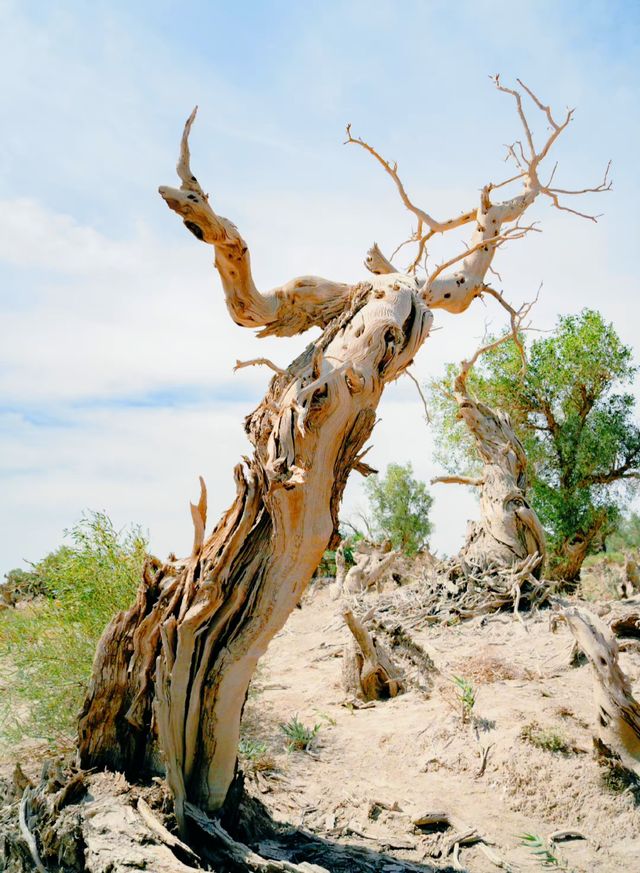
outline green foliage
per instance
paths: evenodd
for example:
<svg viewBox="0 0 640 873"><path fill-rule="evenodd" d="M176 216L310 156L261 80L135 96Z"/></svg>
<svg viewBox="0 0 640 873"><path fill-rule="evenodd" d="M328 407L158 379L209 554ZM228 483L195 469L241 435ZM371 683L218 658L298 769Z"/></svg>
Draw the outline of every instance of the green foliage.
<svg viewBox="0 0 640 873"><path fill-rule="evenodd" d="M563 579L562 562L569 545L584 543L587 551L596 551L619 522L621 508L626 504L640 468L640 429L633 420L634 396L621 390L635 375L631 349L623 344L611 324L607 324L599 313L585 308L580 314L560 317L554 332L529 344L527 369L523 375L521 358L514 342L505 342L484 355L467 382L472 393L491 407L507 411L529 457L530 498L547 532L552 564ZM457 368L449 364L444 378L430 385L438 461L452 473L477 474L480 464L471 436L457 416L457 406L451 394L452 381Z"/></svg>
<svg viewBox="0 0 640 873"><path fill-rule="evenodd" d="M461 711L461 719L463 724L467 723L472 717L476 699L476 690L471 682L463 677L453 676L453 681L456 687Z"/></svg>
<svg viewBox="0 0 640 873"><path fill-rule="evenodd" d="M407 555L412 555L425 546L432 527L428 517L433 501L427 490L426 485L414 478L411 464L388 464L385 477L371 476L365 480L365 488L369 501L374 535L390 540L394 548L401 548Z"/></svg>
<svg viewBox="0 0 640 873"><path fill-rule="evenodd" d="M312 744L321 728L321 723L316 723L313 728L308 728L299 720L297 715L294 715L290 721L279 726L287 739L287 749L290 751L307 751Z"/></svg>
<svg viewBox="0 0 640 873"><path fill-rule="evenodd" d="M344 556L347 568L352 567L355 563L355 559L353 553L353 546L357 543L365 538L364 534L350 523L346 525L341 524L340 531L340 535L342 542ZM335 550L326 550L315 572L315 576L335 576L337 571L335 555Z"/></svg>
<svg viewBox="0 0 640 873"><path fill-rule="evenodd" d="M67 533L72 545L60 547L34 566L33 572L42 582L48 595L44 600L19 610L6 610L0 614L0 656L2 664L3 695L9 699L0 720L0 736L6 741L23 736L59 740L73 734L77 714L85 692L97 643L106 625L115 613L131 604L140 580L146 552L146 543L139 529L134 528L121 532L116 531L108 517L101 513L90 513Z"/></svg>
<svg viewBox="0 0 640 873"><path fill-rule="evenodd" d="M555 854L552 844L548 844L540 837L534 834L526 833L518 835L522 844L527 847L543 867L556 867L562 869L567 869L567 862L559 859Z"/></svg>
<svg viewBox="0 0 640 873"><path fill-rule="evenodd" d="M522 727L520 734L520 738L537 748L550 752L568 754L572 751L572 744L558 731L551 728L542 728L535 721Z"/></svg>
<svg viewBox="0 0 640 873"><path fill-rule="evenodd" d="M239 756L253 761L258 760L264 756L266 756L268 751L267 745L263 742L248 738L241 738L238 747L238 752Z"/></svg>

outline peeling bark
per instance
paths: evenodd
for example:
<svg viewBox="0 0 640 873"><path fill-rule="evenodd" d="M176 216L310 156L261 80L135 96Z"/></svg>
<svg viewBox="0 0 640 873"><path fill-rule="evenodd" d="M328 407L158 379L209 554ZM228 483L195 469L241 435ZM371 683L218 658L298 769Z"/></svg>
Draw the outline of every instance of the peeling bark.
<svg viewBox="0 0 640 873"><path fill-rule="evenodd" d="M343 658L343 683L346 693L358 699L368 701L385 699L396 696L404 690L404 683L401 670L394 664L389 653L382 643L371 635L349 609L345 608L343 612L344 620L352 635L352 639L345 647Z"/></svg>
<svg viewBox="0 0 640 873"><path fill-rule="evenodd" d="M633 696L629 679L621 670L618 659L618 646L613 632L598 617L584 609L569 606L561 613L575 639L577 644L586 656L592 668L594 681L594 697L597 713L597 736L600 742L618 756L625 767L640 777L640 706Z"/></svg>
<svg viewBox="0 0 640 873"><path fill-rule="evenodd" d="M97 653L91 685L79 724L79 758L84 767L110 767L135 776L164 769L175 798L178 821L184 826L184 801L211 812L221 809L235 772L241 712L255 664L300 598L337 527L339 502L350 471L356 464L375 421L375 411L385 383L397 377L412 360L431 324L431 316L418 296L414 279L395 276L381 278L353 290L349 308L281 375L275 375L265 399L244 424L255 451L253 458L235 469L237 498L209 538L202 545L203 505L199 511L193 554L185 561L168 563L150 562L133 608L115 618L102 640Z"/></svg>
<svg viewBox="0 0 640 873"><path fill-rule="evenodd" d="M462 477L439 477L431 482L454 482L480 487L480 521L470 523L465 543L458 557L473 570L482 574L516 566L529 557L537 555L539 559L532 572L535 578L540 578L546 550L544 531L536 514L527 499L527 461L523 446L513 430L509 416L473 399L468 390L467 381L470 365L465 361L455 382L454 395L460 415L474 438L477 450L483 464L482 475L475 480Z"/></svg>

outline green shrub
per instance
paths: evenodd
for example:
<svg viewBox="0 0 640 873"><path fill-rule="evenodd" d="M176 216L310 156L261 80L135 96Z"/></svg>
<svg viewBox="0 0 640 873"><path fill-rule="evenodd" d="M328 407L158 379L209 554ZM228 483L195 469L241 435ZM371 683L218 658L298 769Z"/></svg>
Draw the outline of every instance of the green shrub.
<svg viewBox="0 0 640 873"><path fill-rule="evenodd" d="M476 700L476 691L472 683L468 680L462 677L454 676L452 678L457 690L462 722L464 724L471 720Z"/></svg>
<svg viewBox="0 0 640 873"><path fill-rule="evenodd" d="M528 833L518 835L522 844L533 854L540 865L545 868L554 867L567 870L567 862L559 858L555 853L555 848L552 842L545 842L542 838L537 835Z"/></svg>
<svg viewBox="0 0 640 873"><path fill-rule="evenodd" d="M371 516L370 531L376 538L389 540L396 549L400 549L410 556L426 546L429 535L432 531L432 525L428 517L433 501L424 483L414 478L411 464L402 465L393 463L388 465L385 477L373 475L366 479L364 485L369 502Z"/></svg>
<svg viewBox="0 0 640 873"><path fill-rule="evenodd" d="M552 728L542 728L535 721L521 727L520 736L521 739L538 748L551 752L567 754L571 753L573 749L572 745L561 732Z"/></svg>
<svg viewBox="0 0 640 873"><path fill-rule="evenodd" d="M317 723L313 728L307 728L295 714L289 722L281 724L280 727L287 739L287 749L290 751L305 751L309 749L321 728L321 724Z"/></svg>
<svg viewBox="0 0 640 873"><path fill-rule="evenodd" d="M0 613L0 682L7 704L0 715L0 738L6 742L26 736L60 742L73 736L77 714L85 693L97 642L112 616L132 602L140 580L146 552L146 541L137 527L118 532L104 513L89 513L67 535L72 544L60 547L34 566L33 572L42 582L46 598L18 610L10 609Z"/></svg>

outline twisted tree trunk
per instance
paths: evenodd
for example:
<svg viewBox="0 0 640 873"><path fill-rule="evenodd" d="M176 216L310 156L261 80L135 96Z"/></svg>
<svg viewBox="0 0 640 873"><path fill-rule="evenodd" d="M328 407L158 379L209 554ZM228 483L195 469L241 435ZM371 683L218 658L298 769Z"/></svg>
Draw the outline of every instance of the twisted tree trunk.
<svg viewBox="0 0 640 873"><path fill-rule="evenodd" d="M593 678L594 700L596 712L596 735L604 748L612 751L620 760L623 766L640 777L640 706L633 696L630 680L620 669L618 644L612 631L602 620L588 610L575 607L567 607L559 614L567 624L579 647L586 656L592 668Z"/></svg>
<svg viewBox="0 0 640 873"><path fill-rule="evenodd" d="M465 543L458 557L481 575L516 566L537 555L539 559L531 572L540 579L545 553L545 535L537 515L527 500L527 459L523 446L514 431L509 416L504 412L494 410L470 396L467 384L467 375L482 350L469 362L464 362L455 382L454 395L460 415L473 436L483 467L481 476L476 479L454 476L437 478L431 481L467 484L480 488L480 521L470 523Z"/></svg>
<svg viewBox="0 0 640 873"><path fill-rule="evenodd" d="M380 278L353 290L348 307L286 371L275 376L265 399L246 421L246 430L255 448L253 459L236 468L237 499L205 542L205 498L194 511L196 535L192 556L184 562L149 562L134 607L116 618L101 642L94 665L94 674L80 722L79 751L84 767L111 767L135 777L162 768L159 751L174 795L179 820L185 799L211 812L221 808L234 775L241 713L256 662L296 605L337 528L339 503L350 471L359 464L359 452L371 432L382 388L408 365L427 334L432 319L411 279L396 276Z"/></svg>
<svg viewBox="0 0 640 873"><path fill-rule="evenodd" d="M591 526L586 530L564 540L557 550L552 564L550 568L551 577L564 583L563 588L567 591L571 591L577 588L580 578L582 566L593 545L606 531L607 514L605 510L597 513Z"/></svg>
<svg viewBox="0 0 640 873"><path fill-rule="evenodd" d="M215 213L190 167L188 138L195 111L185 125L178 166L181 188L161 187L160 194L198 239L213 246L229 312L238 325L261 328L259 335L289 336L317 326L323 332L285 371L261 358L246 363L265 363L277 372L263 401L246 420L245 428L254 448L253 456L235 469L237 496L210 536L206 538L206 492L192 509L196 537L191 555L182 561L149 559L135 604L112 621L98 646L90 687L79 722L78 758L85 768L113 768L135 778L163 772L173 794L178 825L185 835L187 817L204 832L219 833L203 813L221 811L235 776L241 713L256 663L299 600L325 549L337 539L338 508L350 470L369 471L360 454L375 422L375 411L386 383L398 377L413 360L433 322L429 308L461 313L484 292L505 301L483 282L498 247L528 232L517 221L539 194L555 195L538 180L538 166L571 118L558 125L548 110L528 91L535 104L544 111L552 127L547 143L536 152L519 94L495 82L515 97L529 148L519 175L502 184L522 181L521 192L499 204L491 201L492 184L483 188L479 206L454 219L439 222L410 203L393 167L383 161L419 222L417 241L421 257L432 235L475 222L471 247L437 268L426 280L420 280L413 269L400 274L375 246L365 262L375 278L357 287L306 275L265 293L255 287L247 245L233 224Z"/></svg>

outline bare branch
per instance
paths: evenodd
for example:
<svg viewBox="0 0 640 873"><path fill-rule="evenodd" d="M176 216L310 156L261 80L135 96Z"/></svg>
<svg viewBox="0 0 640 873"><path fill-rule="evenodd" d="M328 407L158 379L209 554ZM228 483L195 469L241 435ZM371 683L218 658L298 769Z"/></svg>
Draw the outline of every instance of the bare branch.
<svg viewBox="0 0 640 873"><path fill-rule="evenodd" d="M365 267L372 273L378 275L398 272L391 262L386 258L381 251L378 245L374 242L372 246L368 251L364 263Z"/></svg>
<svg viewBox="0 0 640 873"><path fill-rule="evenodd" d="M258 291L252 276L248 246L232 222L216 214L209 203L209 199L192 172L190 162L189 136L197 113L195 108L186 122L181 139L177 173L181 181L180 189L161 185L159 192L169 207L181 216L186 227L198 240L214 246L216 254L215 265L221 277L228 309L234 321L243 327L262 327L261 336L272 335L290 336L304 331L313 326L323 327L344 310L350 300L351 286L312 276L303 276L264 293Z"/></svg>
<svg viewBox="0 0 640 873"><path fill-rule="evenodd" d="M529 324L523 323L538 299L540 291L540 287L533 301L523 303L517 311L505 301L501 293L485 285L483 291L494 297L510 313L510 331L494 340L479 347L471 358L461 362L460 371L455 381L455 393L461 396L468 397L466 382L469 374L475 364L481 356L508 341L513 340L520 354L522 361L522 372L526 372L526 356L524 346L520 337L521 333L531 329Z"/></svg>
<svg viewBox="0 0 640 873"><path fill-rule="evenodd" d="M476 478L454 475L443 476L435 477L430 480L431 485L440 483L445 484L459 484L477 487L480 487L485 484L484 478Z"/></svg>
<svg viewBox="0 0 640 873"><path fill-rule="evenodd" d="M361 138L352 137L350 123L346 127L347 139L344 144L357 144L370 153L381 165L394 181L404 205L410 211L417 217L419 223L417 231L418 239L421 235L421 224L425 225L433 232L443 232L461 226L475 219L475 210L464 213L459 217L442 222L438 221L411 201L397 172L398 168L397 162L392 163L383 158L372 146Z"/></svg>
<svg viewBox="0 0 640 873"><path fill-rule="evenodd" d="M598 217L567 207L559 201L559 194L601 193L611 188L608 176L609 166L599 186L572 191L550 187L555 174L555 166L546 186L541 183L538 174L539 166L549 153L553 145L569 124L573 117L573 110L569 109L561 122L556 121L549 107L542 103L528 86L518 83L537 108L545 114L551 130L544 144L537 150L531 125L526 115L522 93L516 89L505 87L497 76L492 78L498 90L513 96L525 136L525 146L519 139L507 147L507 154L521 171L515 176L497 184L490 183L483 188L480 207L477 213L477 225L468 249L437 269L429 276L424 288L425 299L432 308L443 308L453 312L462 312L481 294L485 276L491 265L497 247L509 238L518 238L518 234L510 234L501 229L505 223L518 222L524 212L540 194L548 196L556 208L596 221ZM522 194L502 203L492 204L490 197L492 191L517 180L522 180ZM445 278L442 271L462 260L461 267Z"/></svg>
<svg viewBox="0 0 640 873"><path fill-rule="evenodd" d="M233 369L235 372L240 369L252 366L266 366L279 375L285 375L286 371L279 367L267 358L260 357L258 358L252 359L245 361L236 360L236 363Z"/></svg>
<svg viewBox="0 0 640 873"><path fill-rule="evenodd" d="M424 410L426 420L429 424L431 420L425 395L424 394L418 380L411 371L407 368L404 372L414 383L422 402Z"/></svg>
<svg viewBox="0 0 640 873"><path fill-rule="evenodd" d="M530 127L524 112L521 95L518 91L504 86L500 83L500 75L498 74L492 77L497 88L501 91L509 94L513 96L516 102L518 113L525 132L530 151L530 156L533 161L536 152Z"/></svg>

